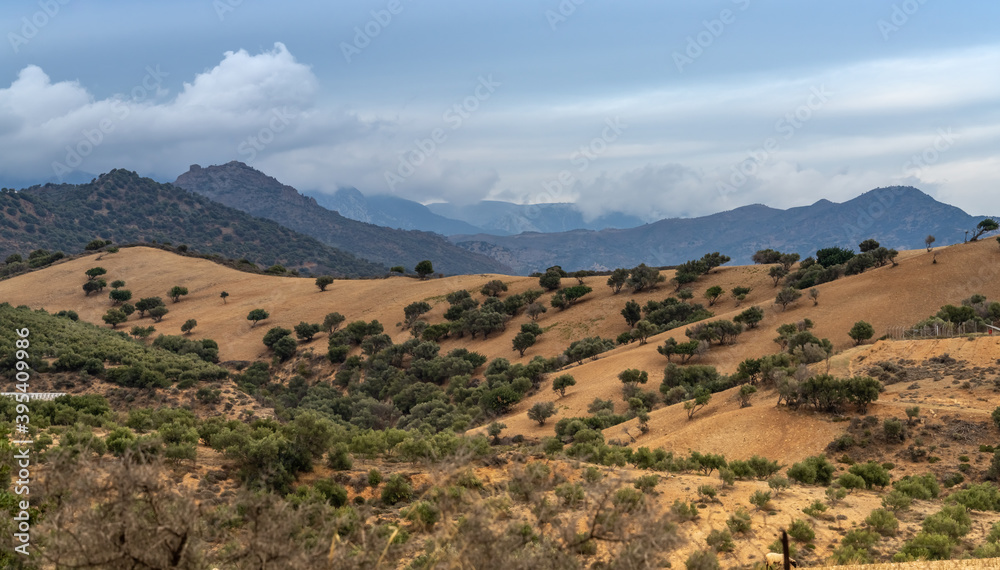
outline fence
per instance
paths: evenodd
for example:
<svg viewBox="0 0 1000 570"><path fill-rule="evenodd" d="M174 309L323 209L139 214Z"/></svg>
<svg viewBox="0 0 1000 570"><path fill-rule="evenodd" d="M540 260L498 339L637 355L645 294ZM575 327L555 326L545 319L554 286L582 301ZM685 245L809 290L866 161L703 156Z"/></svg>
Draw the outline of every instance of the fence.
<svg viewBox="0 0 1000 570"><path fill-rule="evenodd" d="M64 393L46 393L28 392L23 394L17 392L9 393L0 393L0 396L11 397L15 397L19 395L27 395L29 400L53 400L61 396L67 395Z"/></svg>

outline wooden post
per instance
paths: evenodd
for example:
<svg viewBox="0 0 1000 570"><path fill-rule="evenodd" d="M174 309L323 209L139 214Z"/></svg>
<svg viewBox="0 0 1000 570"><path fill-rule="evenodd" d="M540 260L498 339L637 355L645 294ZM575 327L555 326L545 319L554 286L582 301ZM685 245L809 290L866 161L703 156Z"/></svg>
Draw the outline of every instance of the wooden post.
<svg viewBox="0 0 1000 570"><path fill-rule="evenodd" d="M783 553L783 566L784 570L790 570L791 567L790 562L790 557L788 536L786 530L782 528L781 534L781 538Z"/></svg>

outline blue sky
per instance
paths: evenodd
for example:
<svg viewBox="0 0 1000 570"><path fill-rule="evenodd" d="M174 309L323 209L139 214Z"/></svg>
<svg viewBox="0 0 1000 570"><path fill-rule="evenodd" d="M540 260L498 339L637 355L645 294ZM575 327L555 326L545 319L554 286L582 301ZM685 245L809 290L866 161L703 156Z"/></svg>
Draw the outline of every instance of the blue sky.
<svg viewBox="0 0 1000 570"><path fill-rule="evenodd" d="M785 208L825 198L842 202L874 187L908 183L974 214L1000 214L1000 34L996 30L1000 7L996 2L922 0L816 2L747 0L698 1L480 0L475 2L400 0L325 2L241 0L174 0L170 2L43 0L0 5L0 185L72 177L73 170L96 174L121 166L161 180L171 180L193 163L205 165L240 160L303 190L356 186L366 193L389 193L421 201L470 202L486 198L526 202L575 201L590 216L612 208L649 219L706 214L755 202Z"/></svg>

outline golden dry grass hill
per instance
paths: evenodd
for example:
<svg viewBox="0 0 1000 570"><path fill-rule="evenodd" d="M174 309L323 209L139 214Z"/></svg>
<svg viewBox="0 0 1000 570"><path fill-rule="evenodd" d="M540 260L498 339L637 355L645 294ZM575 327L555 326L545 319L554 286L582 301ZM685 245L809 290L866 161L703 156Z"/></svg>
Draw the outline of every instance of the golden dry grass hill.
<svg viewBox="0 0 1000 570"><path fill-rule="evenodd" d="M818 286L818 304L806 296L783 311L772 302L777 291L764 266L719 267L693 284L697 300L709 286L753 288L740 307L726 295L710 308L716 319L730 319L751 305L763 307L766 316L758 328L741 334L736 345L716 347L696 361L732 374L742 360L779 352L773 340L778 325L811 319L816 337L831 339L838 353L828 362L831 373L844 377L866 373L874 362L896 362L911 375L904 382L892 383L867 412L875 419L904 418L907 407L920 406L922 443L950 471L971 455L973 470L984 470L989 459L978 446L997 442L995 434L984 429L997 402L994 385L1000 361L1000 337L882 341L857 347L846 333L860 319L873 324L876 339L894 327L911 325L974 294L1000 299L1000 252L992 241L900 253L897 266L880 268ZM170 312L156 327L159 334L181 334L180 325L192 317L199 322L191 338L211 338L219 343L220 360L271 360L261 340L268 328L318 321L335 310L350 320L379 320L395 343L410 339L410 333L397 326L408 303L427 301L433 309L423 317L431 323L443 322L447 293L464 289L479 297L479 288L494 278L506 282L511 294L539 288L537 278L481 274L424 280L399 277L370 280L337 280L322 293L310 279L247 274L204 260L178 256L158 249L132 247L113 254L91 254L0 282L0 301L54 311L75 309L83 320L98 324L110 305L106 293L84 296L85 270L98 265L108 270L106 278L123 280L135 299L151 296L164 297L174 284L190 291L178 303L166 302ZM730 460L762 455L784 466L827 451L830 443L856 427L844 418L775 406L776 393L762 389L750 407L741 408L732 389L713 395L711 403L690 420L680 404L657 408L650 413L649 432L641 435L634 420L605 430L605 438L636 447L662 448L684 457L691 451L723 454ZM648 344L629 343L557 373L571 373L578 383L559 398L547 382L498 420L507 425L505 435L523 435L530 441L553 435L555 422L562 417L584 416L595 397L613 401L618 411L624 410L618 373L630 367L648 372L652 389L659 385L667 360L655 350L668 336L684 342L684 327L651 337ZM612 339L629 329L620 313L629 298L642 304L672 295L669 285L636 294L613 294L601 276L583 278L594 291L568 310L550 309L536 321L545 332L522 358L512 349L511 340L528 316L516 316L504 331L488 338L442 340L442 352L463 346L489 357L527 363L532 357L560 355L572 341L594 336ZM778 508L752 512L753 532L737 539L736 550L719 556L723 567L748 567L761 560L780 529L803 517L802 509L825 498L823 487L795 486L782 492ZM680 529L687 542L669 557L677 568L739 507L749 508L751 494L769 489L766 481L739 481L703 505L698 519ZM839 503L835 515L816 523L813 551L802 553L810 566L822 566L845 533L880 505L882 492L858 490ZM664 508L676 500L697 501L699 487L719 481L694 474L665 475L657 490ZM908 463L909 448L899 445L882 449L854 449L855 459L896 462L893 478L926 472L929 465ZM880 547L888 555L919 530L920 522L938 506L929 502L917 504L901 521L901 533ZM535 403L552 401L558 412L544 427L528 419L526 412ZM975 513L971 542L982 541L997 513ZM476 467L477 476L489 483L510 478L509 467ZM268 311L271 317L252 328L245 316L256 307ZM574 459L547 460L558 470L579 469ZM303 347L325 354L326 340L322 334ZM615 473L626 478L641 476L642 470L616 469ZM361 476L375 463L360 461L353 470ZM222 464L217 454L206 449L203 456L215 466ZM931 359L948 353L955 364L935 364ZM329 476L329 470L321 466L305 480ZM816 373L827 370L826 362L812 365ZM548 306L551 292L540 299ZM218 294L230 293L225 303Z"/></svg>

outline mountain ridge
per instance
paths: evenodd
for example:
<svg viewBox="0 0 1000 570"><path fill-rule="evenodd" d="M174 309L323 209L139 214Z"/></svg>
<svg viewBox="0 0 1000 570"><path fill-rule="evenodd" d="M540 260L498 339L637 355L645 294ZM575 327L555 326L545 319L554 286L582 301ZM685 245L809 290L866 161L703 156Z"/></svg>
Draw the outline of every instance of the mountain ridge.
<svg viewBox="0 0 1000 570"><path fill-rule="evenodd" d="M511 268L495 260L455 246L440 235L425 231L391 229L349 219L318 204L315 198L301 194L294 188L241 162L232 161L223 165L216 165L203 168L196 164L176 179L176 185L245 212L272 220L294 230L313 237L326 244L386 266L404 265L408 270L424 259L430 259L438 272L450 274L496 272L510 272Z"/></svg>
<svg viewBox="0 0 1000 570"><path fill-rule="evenodd" d="M510 236L495 236L484 234L450 236L453 241L468 249L504 260L521 273L544 270L551 265L561 265L565 270L582 269L605 270L617 267L631 267L641 263L664 266L678 264L712 251L719 251L731 257L734 263L750 263L754 251L768 248L799 253L804 257L814 254L817 249L832 246L854 248L865 239L874 238L887 247L902 249L921 248L927 234L936 235L938 246L964 241L966 229L971 230L983 217L970 215L958 208L941 202L913 187L895 186L870 190L841 204L822 199L811 205L782 210L755 204L696 218L670 218L624 230L574 231L551 234L521 234Z"/></svg>
<svg viewBox="0 0 1000 570"><path fill-rule="evenodd" d="M116 243L161 241L187 245L203 253L213 253L232 258L246 258L266 266L277 264L311 273L327 273L350 276L368 276L385 275L386 268L325 245L311 237L293 231L272 221L254 217L170 184L162 184L131 171L115 169L84 184L49 184L0 193L0 254L6 255L38 249L61 249L71 253L79 251L94 238L112 239Z"/></svg>

